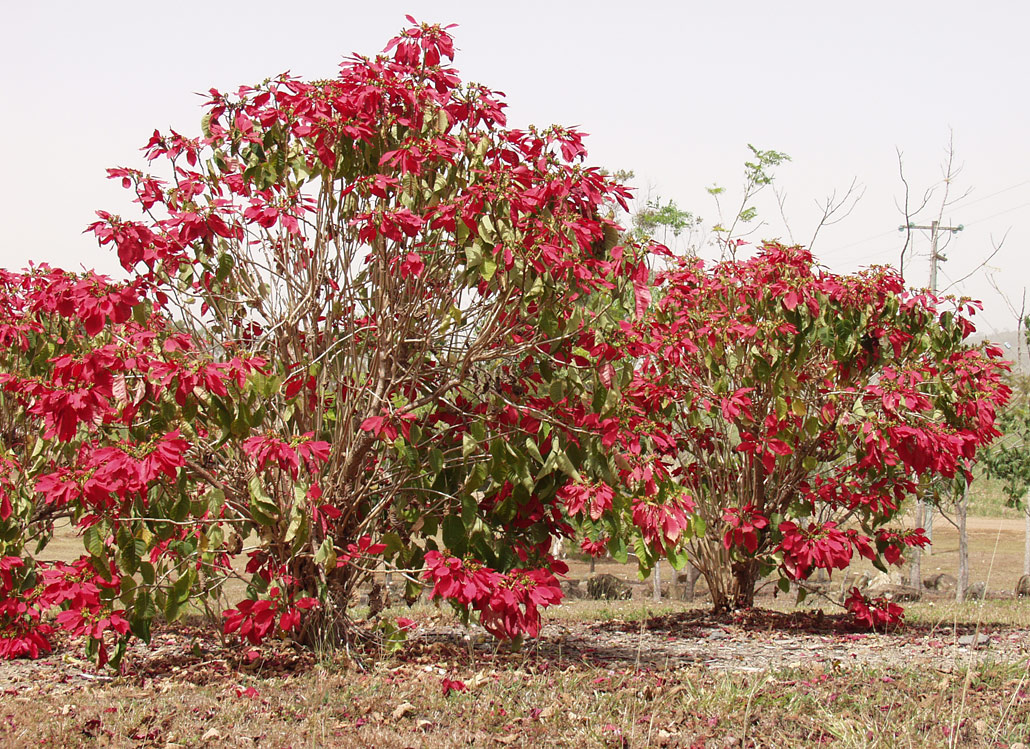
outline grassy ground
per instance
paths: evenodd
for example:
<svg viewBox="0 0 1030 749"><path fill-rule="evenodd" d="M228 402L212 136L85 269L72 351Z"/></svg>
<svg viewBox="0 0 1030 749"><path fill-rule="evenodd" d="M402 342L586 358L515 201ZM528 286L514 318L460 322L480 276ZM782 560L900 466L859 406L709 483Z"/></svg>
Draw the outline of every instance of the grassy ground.
<svg viewBox="0 0 1030 749"><path fill-rule="evenodd" d="M993 479L979 478L972 485L969 498L969 514L973 516L988 517L1023 518L1023 510L1007 506L1007 499L1002 490L1002 482Z"/></svg>
<svg viewBox="0 0 1030 749"><path fill-rule="evenodd" d="M114 678L97 673L77 657L82 648L64 648L46 663L0 663L0 746L125 746L386 747L519 746L622 747L867 746L962 746L1007 747L1030 743L1030 679L1026 649L973 651L967 659L931 666L906 661L903 644L895 660L874 665L802 660L802 666L733 672L696 665L662 668L556 659L533 651L484 653L453 641L414 641L399 653L357 658L340 651L317 658L280 643L278 657L232 645L220 651L210 630L191 641L154 658L145 667ZM971 521L972 580L987 580L994 599L961 605L942 599L905 605L909 628L932 638L982 628L1004 638L1030 631L1030 603L1006 597L1022 569L1022 521L999 513ZM636 583L635 600L609 603L579 602L549 610L548 621L566 626L639 623L641 629L659 617L691 611L684 603L649 601L650 583ZM957 571L957 533L941 520L935 528L935 552L923 561L924 574ZM413 617L425 627L451 627L456 623L447 611L425 604L388 613ZM69 558L79 555L79 540L60 533L48 555ZM597 567L634 581L636 570L605 561ZM793 598L761 599L763 607L789 612ZM575 563L572 576L586 577L587 565ZM446 679L461 683L445 695Z"/></svg>
<svg viewBox="0 0 1030 749"><path fill-rule="evenodd" d="M838 746L889 747L961 746L1006 747L1030 741L1030 684L1026 663L982 662L948 671L919 668L842 668L818 666L756 673L728 673L693 667L673 670L605 669L574 663L557 664L516 654L501 659L473 658L460 647L434 643L360 669L340 655L288 673L240 667L211 679L195 668L103 682L72 678L65 683L27 685L0 695L0 742L5 746L107 746L412 747L499 746L637 747ZM461 683L445 695L445 678Z"/></svg>

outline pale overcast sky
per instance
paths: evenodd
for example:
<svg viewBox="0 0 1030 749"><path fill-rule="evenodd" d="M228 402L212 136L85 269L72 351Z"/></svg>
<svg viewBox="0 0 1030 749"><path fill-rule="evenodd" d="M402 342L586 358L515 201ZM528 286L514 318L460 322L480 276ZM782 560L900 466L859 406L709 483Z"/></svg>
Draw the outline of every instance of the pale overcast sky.
<svg viewBox="0 0 1030 749"><path fill-rule="evenodd" d="M776 172L794 240L807 242L819 214L813 204L856 179L867 191L850 218L822 232L814 250L834 270L898 261L901 216L893 204L903 195L895 149L903 151L907 177L916 194L937 181L950 131L962 167L953 192L973 191L943 215L945 223L967 226L949 245L942 287L976 269L1007 230L1009 238L990 264L1003 291L1018 305L1030 268L1030 103L1028 97L1030 6L1023 2L680 2L376 2L156 2L90 2L5 3L0 59L5 75L0 151L7 176L0 184L0 266L22 267L30 260L116 272L113 256L81 232L97 208L135 216L127 194L104 178L108 165L143 166L138 151L155 127L196 134L202 112L195 92L252 83L286 70L305 77L330 77L342 57L352 52L374 54L405 24L403 16L454 24L461 76L506 92L511 124L576 124L587 132L591 164L637 172L635 184L713 220L715 207L703 189L714 182L738 189L748 144L786 152L794 159ZM1011 315L980 270L954 289L986 300L982 330L1014 328ZM763 237L789 237L771 193L759 200ZM926 284L926 257L906 274L913 285ZM925 254L929 242L922 236L916 248Z"/></svg>

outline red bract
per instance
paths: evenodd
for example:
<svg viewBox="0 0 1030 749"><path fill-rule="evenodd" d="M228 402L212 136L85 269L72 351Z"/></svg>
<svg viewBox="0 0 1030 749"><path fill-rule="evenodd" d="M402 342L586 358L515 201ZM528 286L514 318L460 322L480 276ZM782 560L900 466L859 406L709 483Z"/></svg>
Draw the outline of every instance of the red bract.
<svg viewBox="0 0 1030 749"><path fill-rule="evenodd" d="M902 607L884 598L868 599L857 588L853 588L849 597L845 602L845 606L859 622L872 629L885 629L889 626L898 625L902 622L904 616Z"/></svg>
<svg viewBox="0 0 1030 749"><path fill-rule="evenodd" d="M846 569L850 563L852 555L851 541L845 533L837 529L837 524L831 520L819 525L810 522L805 530L788 520L777 526L783 537L778 548L783 554L783 568L792 579L805 579L815 567L828 570L837 569Z"/></svg>
<svg viewBox="0 0 1030 749"><path fill-rule="evenodd" d="M509 572L497 582L496 587L480 609L481 622L486 629L500 639L514 639L523 635L535 637L539 634L541 623L539 609L560 603L563 595L556 578L546 570L524 570L516 569Z"/></svg>
<svg viewBox="0 0 1030 749"><path fill-rule="evenodd" d="M278 612L273 602L268 600L243 600L235 608L226 610L223 614L225 619L224 626L224 634L231 634L237 631L253 645L259 645L264 641L275 625Z"/></svg>
<svg viewBox="0 0 1030 749"><path fill-rule="evenodd" d="M903 554L906 546L911 546L923 548L931 543L925 535L924 529L919 528L911 530L897 531L886 529L878 529L876 536L876 547L888 564L901 565L904 561Z"/></svg>
<svg viewBox="0 0 1030 749"><path fill-rule="evenodd" d="M673 547L679 542L684 531L690 527L687 512L694 508L688 497L680 500L670 499L662 503L652 503L640 498L634 501L632 515L634 524L639 530L647 544L657 551Z"/></svg>
<svg viewBox="0 0 1030 749"><path fill-rule="evenodd" d="M462 608L479 612L482 625L492 634L501 639L514 639L523 635L538 636L541 624L539 610L560 602L563 595L557 580L551 572L545 569L515 569L503 575L472 560L463 561L431 551L426 554L427 571L423 575L434 585L430 596L447 600Z"/></svg>
<svg viewBox="0 0 1030 749"><path fill-rule="evenodd" d="M476 562L465 563L454 557L448 557L436 551L428 551L425 556L427 568L424 578L433 585L430 595L433 599L437 597L454 601L460 605L480 609L486 606L491 594L504 578L501 574Z"/></svg>
<svg viewBox="0 0 1030 749"><path fill-rule="evenodd" d="M444 677L441 684L442 688L442 693L444 697L448 696L451 692L463 692L467 690L465 683L459 680L454 680Z"/></svg>
<svg viewBox="0 0 1030 749"><path fill-rule="evenodd" d="M612 508L615 494L612 488L602 482L594 485L569 482L559 491L557 498L563 502L569 515L574 516L580 514L585 508L589 507L589 515L592 520L598 520L601 516Z"/></svg>
<svg viewBox="0 0 1030 749"><path fill-rule="evenodd" d="M722 518L729 527L723 537L723 545L727 550L734 546L743 547L751 554L755 553L758 547L758 531L768 526L768 520L757 510L752 503L742 508L731 507L726 509Z"/></svg>
<svg viewBox="0 0 1030 749"><path fill-rule="evenodd" d="M52 631L51 626L40 623L43 609L38 600L38 592L32 589L21 591L25 562L19 557L5 556L0 559L0 658L11 659L26 656L34 658L52 649L47 637Z"/></svg>
<svg viewBox="0 0 1030 749"><path fill-rule="evenodd" d="M585 538L580 543L581 550L586 553L592 556L600 556L606 553L609 541L608 537L596 540L592 540Z"/></svg>
<svg viewBox="0 0 1030 749"><path fill-rule="evenodd" d="M7 625L0 637L0 659L5 660L27 657L31 659L35 659L44 654L51 652L52 648L47 636L52 633L52 628L47 625L31 622L26 624ZM3 604L0 604L0 616L8 617L8 613L2 610Z"/></svg>
<svg viewBox="0 0 1030 749"><path fill-rule="evenodd" d="M357 543L348 544L346 551L338 556L338 561L345 562L365 556L375 556L381 554L386 549L385 545L381 543L373 544L369 536L362 536Z"/></svg>

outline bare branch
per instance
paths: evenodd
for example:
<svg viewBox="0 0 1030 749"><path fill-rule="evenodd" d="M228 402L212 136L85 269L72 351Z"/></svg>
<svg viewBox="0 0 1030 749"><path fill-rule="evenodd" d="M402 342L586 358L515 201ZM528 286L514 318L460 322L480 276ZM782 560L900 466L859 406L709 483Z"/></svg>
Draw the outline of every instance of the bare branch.
<svg viewBox="0 0 1030 749"><path fill-rule="evenodd" d="M855 176L844 195L838 200L836 190L828 196L822 204L817 203L822 209L822 216L814 231L811 239L808 244L808 250L812 250L816 242L817 237L824 226L830 226L838 223L849 217L865 193L865 187L858 184Z"/></svg>
<svg viewBox="0 0 1030 749"><path fill-rule="evenodd" d="M985 267L1000 251L1003 247L1006 239L1010 230L1006 230L1005 234L999 242L995 243L992 236L991 238L993 249L989 256L982 261L964 276L950 283L946 288L942 290L942 294L947 293L950 289L966 280Z"/></svg>

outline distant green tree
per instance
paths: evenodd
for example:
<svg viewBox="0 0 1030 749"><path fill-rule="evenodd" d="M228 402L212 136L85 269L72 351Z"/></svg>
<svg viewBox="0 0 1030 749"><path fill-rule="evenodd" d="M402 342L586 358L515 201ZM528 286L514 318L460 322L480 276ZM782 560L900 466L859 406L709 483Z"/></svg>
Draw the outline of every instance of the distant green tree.
<svg viewBox="0 0 1030 749"><path fill-rule="evenodd" d="M679 237L684 231L688 231L703 225L703 219L692 212L681 209L674 201L670 199L663 203L660 196L646 201L645 207L633 215L632 220L635 233L641 238L658 238L658 232L662 231L662 240L667 242L670 230L674 237Z"/></svg>
<svg viewBox="0 0 1030 749"><path fill-rule="evenodd" d="M753 160L745 161L745 182L740 204L732 216L723 218L720 197L726 193L725 188L715 184L706 190L715 200L721 219L712 229L716 236L716 244L720 246L724 256L735 257L738 236L737 229L740 224L750 224L758 217L758 210L751 201L765 188L771 185L774 180L773 169L783 163L791 160L788 154L774 150L761 150L748 143Z"/></svg>

